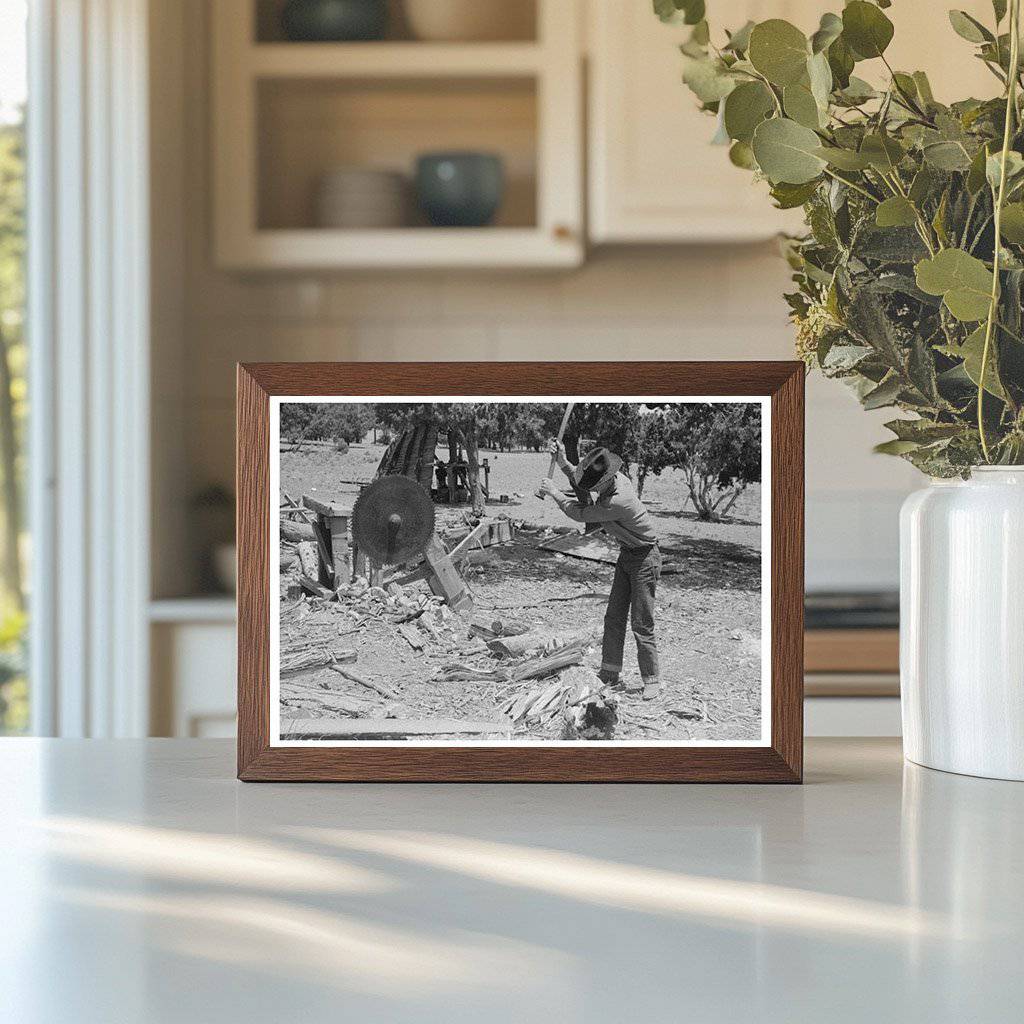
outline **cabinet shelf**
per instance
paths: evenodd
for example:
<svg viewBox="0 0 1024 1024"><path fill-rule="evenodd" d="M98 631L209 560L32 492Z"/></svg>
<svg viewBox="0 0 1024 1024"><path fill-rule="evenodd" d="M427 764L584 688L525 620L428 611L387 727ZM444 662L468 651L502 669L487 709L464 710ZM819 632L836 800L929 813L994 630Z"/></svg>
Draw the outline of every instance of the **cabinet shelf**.
<svg viewBox="0 0 1024 1024"><path fill-rule="evenodd" d="M338 230L326 229L264 230L256 232L235 251L229 248L221 251L224 266L253 269L270 269L284 265L298 269L320 269L348 266L406 269L435 267L492 268L512 264L523 267L569 267L579 264L578 238L556 231L554 237L543 236L534 228L476 228L470 229L412 227L386 230Z"/></svg>
<svg viewBox="0 0 1024 1024"><path fill-rule="evenodd" d="M231 269L498 267L556 268L578 265L583 260L582 165L582 59L577 0L537 0L535 37L525 41L444 43L403 40L357 43L300 43L280 41L252 29L254 12L273 10L255 0L220 0L213 6L212 104L214 253L218 265ZM498 153L505 167L505 194L492 226L470 229L438 229L423 225L423 211L409 209L409 227L367 230L320 227L315 197L327 174L352 166L402 173L410 183L419 155L448 149Z"/></svg>
<svg viewBox="0 0 1024 1024"><path fill-rule="evenodd" d="M460 43L385 42L381 43L264 43L251 45L244 54L244 60L249 74L256 78L284 77L289 78L437 78L527 76L540 74L544 61L544 51L538 44L526 42L500 43Z"/></svg>

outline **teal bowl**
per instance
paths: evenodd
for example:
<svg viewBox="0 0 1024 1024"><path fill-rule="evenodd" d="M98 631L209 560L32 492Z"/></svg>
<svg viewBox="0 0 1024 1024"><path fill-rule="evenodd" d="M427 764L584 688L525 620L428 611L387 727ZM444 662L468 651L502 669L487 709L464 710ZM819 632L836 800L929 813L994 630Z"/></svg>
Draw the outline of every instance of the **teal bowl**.
<svg viewBox="0 0 1024 1024"><path fill-rule="evenodd" d="M424 154L417 159L415 180L417 196L420 205L432 225L440 227L480 227L491 223L503 198L505 182L503 161L499 155L479 152L440 152Z"/></svg>
<svg viewBox="0 0 1024 1024"><path fill-rule="evenodd" d="M387 27L387 0L288 0L281 12L282 29L286 38L293 41L310 42L368 41L382 39Z"/></svg>

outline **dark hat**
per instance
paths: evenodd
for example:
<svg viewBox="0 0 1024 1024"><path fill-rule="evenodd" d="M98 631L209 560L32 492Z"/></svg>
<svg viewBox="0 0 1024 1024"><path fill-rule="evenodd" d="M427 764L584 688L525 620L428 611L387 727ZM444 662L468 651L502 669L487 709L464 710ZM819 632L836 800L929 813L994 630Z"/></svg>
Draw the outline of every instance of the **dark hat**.
<svg viewBox="0 0 1024 1024"><path fill-rule="evenodd" d="M579 485L587 490L598 492L602 491L614 478L621 468L622 462L621 458L607 449L601 447L594 449L585 455L576 468L576 481Z"/></svg>

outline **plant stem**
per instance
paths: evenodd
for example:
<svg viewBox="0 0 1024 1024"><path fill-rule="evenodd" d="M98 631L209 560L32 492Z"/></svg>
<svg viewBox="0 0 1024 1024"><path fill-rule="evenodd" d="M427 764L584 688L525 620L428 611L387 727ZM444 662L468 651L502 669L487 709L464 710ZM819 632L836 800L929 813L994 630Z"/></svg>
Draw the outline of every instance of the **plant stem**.
<svg viewBox="0 0 1024 1024"><path fill-rule="evenodd" d="M994 236L993 271L989 313L986 323L978 386L978 426L983 455L987 464L992 462L984 422L984 388L993 332L998 310L1000 261L1001 251L1001 217L1006 188L1007 163L1016 109L1016 90L1018 82L1020 0L1011 0L1009 14L1010 56L1006 98L1006 108L1002 148L1000 156L1000 174L994 209Z"/></svg>
<svg viewBox="0 0 1024 1024"><path fill-rule="evenodd" d="M873 203L877 204L880 200L876 196L854 182L850 181L835 174L826 167L822 170L826 175L853 189L866 197Z"/></svg>

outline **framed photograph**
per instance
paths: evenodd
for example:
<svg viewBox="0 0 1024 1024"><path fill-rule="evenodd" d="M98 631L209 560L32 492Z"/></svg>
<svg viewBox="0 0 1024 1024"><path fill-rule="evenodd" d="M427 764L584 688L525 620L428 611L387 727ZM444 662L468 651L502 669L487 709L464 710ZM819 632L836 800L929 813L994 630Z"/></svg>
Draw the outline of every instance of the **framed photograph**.
<svg viewBox="0 0 1024 1024"><path fill-rule="evenodd" d="M803 533L803 366L798 362L644 362L636 363L249 363L238 367L238 775L244 780L799 782L802 774Z"/></svg>

